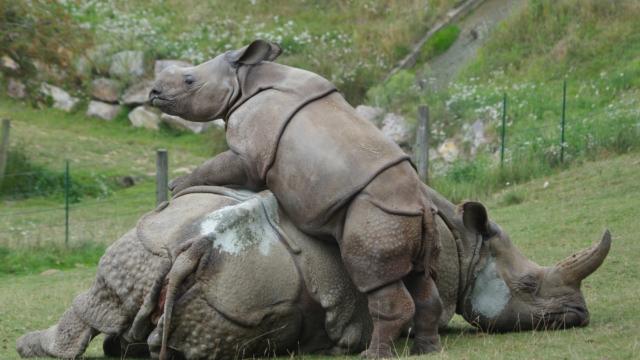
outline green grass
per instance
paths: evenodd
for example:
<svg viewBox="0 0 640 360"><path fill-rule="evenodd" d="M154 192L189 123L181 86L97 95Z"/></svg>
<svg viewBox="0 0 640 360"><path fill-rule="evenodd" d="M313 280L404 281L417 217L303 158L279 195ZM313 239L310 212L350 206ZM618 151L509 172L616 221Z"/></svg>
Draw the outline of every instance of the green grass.
<svg viewBox="0 0 640 360"><path fill-rule="evenodd" d="M544 331L489 335L476 332L458 317L454 319L451 329L443 334L444 352L424 358L435 359L629 359L640 357L640 331L637 326L640 316L637 310L640 305L640 270L636 264L640 248L637 238L640 228L637 218L640 192L636 179L640 176L640 154L634 153L572 167L558 174L538 179L489 196L485 200L492 218L508 232L515 243L528 257L542 265L551 265L577 250L588 246L597 241L605 228L609 228L614 236L610 254L600 269L582 283L582 287L591 315L591 322L588 327L561 331ZM47 276L39 275L5 276L0 278L0 359L18 359L14 349L16 338L27 331L48 327L55 322L76 294L89 287L95 268L79 268ZM101 337L94 340L86 355L93 358L101 356ZM504 202L504 197L513 192L523 199L516 203ZM323 357L308 357L316 360Z"/></svg>
<svg viewBox="0 0 640 360"><path fill-rule="evenodd" d="M204 135L178 133L165 129L155 132L132 128L124 118L109 122L87 117L81 114L69 114L52 109L40 110L31 108L21 103L0 98L0 118L12 119L11 138L11 151L20 155L20 163L7 174L7 183L22 178L0 201L0 248L16 251L54 253L58 262L69 264L72 260L64 259L67 255L73 258L74 252L59 251L65 240L64 198L61 183L65 160L69 159L72 184L80 188L96 189L73 198L70 208L70 247L84 249L87 243L109 244L134 224L141 214L153 209L155 202L155 149L164 148L169 150L170 178L186 173L225 147L223 130L213 130ZM54 182L44 193L41 188L21 186L44 174ZM33 257L26 257L21 270L12 270L8 267L0 267L0 271L23 271L32 264L36 272L43 266ZM137 182L133 187L123 188L115 184L122 176L130 176Z"/></svg>
<svg viewBox="0 0 640 360"><path fill-rule="evenodd" d="M452 44L456 41L460 33L460 28L456 24L452 24L446 26L438 31L426 42L421 50L418 60L420 62L425 62L443 53L450 48Z"/></svg>

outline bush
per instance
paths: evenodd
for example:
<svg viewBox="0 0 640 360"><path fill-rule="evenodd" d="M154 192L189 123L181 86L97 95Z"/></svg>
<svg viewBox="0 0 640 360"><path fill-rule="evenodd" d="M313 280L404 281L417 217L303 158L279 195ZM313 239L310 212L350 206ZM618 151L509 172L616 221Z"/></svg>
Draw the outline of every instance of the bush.
<svg viewBox="0 0 640 360"><path fill-rule="evenodd" d="M460 29L455 23L444 27L433 35L425 44L421 50L418 61L425 62L443 53L449 49L457 39L460 33Z"/></svg>

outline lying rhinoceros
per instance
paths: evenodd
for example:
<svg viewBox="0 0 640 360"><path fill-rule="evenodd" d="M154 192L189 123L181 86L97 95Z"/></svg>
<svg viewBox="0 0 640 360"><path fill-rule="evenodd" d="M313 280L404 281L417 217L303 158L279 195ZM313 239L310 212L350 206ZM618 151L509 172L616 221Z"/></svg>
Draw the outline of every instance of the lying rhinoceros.
<svg viewBox="0 0 640 360"><path fill-rule="evenodd" d="M80 356L97 333L109 334L104 346L107 355L117 356L121 353L158 356L163 332L173 355L190 359L224 359L298 352L353 353L365 348L371 336L372 327L365 296L356 290L346 273L335 244L311 238L296 228L281 210L271 192L254 193L217 187L195 187L182 192L170 202L143 217L136 227L110 246L100 262L95 282L90 290L78 296L57 324L46 330L29 333L18 339L17 350L22 357L47 356L70 358ZM456 312L473 325L487 331L515 331L538 328L552 329L587 325L589 316L580 288L581 281L600 266L609 251L611 240L608 230L597 245L571 256L554 266L540 267L523 256L499 227L488 220L485 208L479 203L470 202L457 207L429 189L439 209L437 217L442 253L437 264L437 284L445 308L438 324L444 328ZM169 297L174 299L170 324L163 310ZM184 258L191 250L199 247L196 257ZM139 350L133 344L143 344Z"/></svg>

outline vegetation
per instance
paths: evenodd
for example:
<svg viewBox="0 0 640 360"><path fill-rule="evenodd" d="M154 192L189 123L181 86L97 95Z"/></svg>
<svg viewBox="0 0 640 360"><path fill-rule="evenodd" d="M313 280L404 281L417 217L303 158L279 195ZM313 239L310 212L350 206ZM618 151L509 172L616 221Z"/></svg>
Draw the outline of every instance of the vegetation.
<svg viewBox="0 0 640 360"><path fill-rule="evenodd" d="M60 68L76 69L74 76L82 76L88 62L93 72L106 73L108 69L110 55L118 51L134 49L144 51L148 58L177 58L199 63L227 50L243 46L258 37L280 43L285 49L281 62L315 71L334 81L350 100L359 103L367 89L384 76L395 63L408 53L411 46L438 17L455 4L458 0L425 0L393 1L377 0L327 1L284 1L262 0L236 2L232 1L129 1L111 0L107 1L79 0L60 2L38 1L20 2L0 0L0 8L5 19L2 43L26 65L31 58L36 59L45 55L44 62L60 63ZM72 41L61 43L59 39L87 39L81 42ZM68 89L78 85L66 80ZM43 44L42 39L57 39Z"/></svg>
<svg viewBox="0 0 640 360"><path fill-rule="evenodd" d="M491 193L511 184L552 173L567 163L584 161L612 153L621 154L640 149L640 21L640 5L637 1L623 0L614 2L566 0L531 0L493 32L479 54L447 89L435 91L426 85L423 91L417 84L428 83L430 69L428 63L418 64L414 72L400 72L385 83L372 87L367 94L368 102L405 115L414 123L417 104L430 105L431 144L440 144L446 139L452 139L461 145L462 156L452 164L436 161L432 163L432 185L455 200ZM486 145L474 149L470 128L477 119L485 124ZM505 162L501 167L499 160L502 124L503 98L507 95ZM563 83L567 80L567 98L565 140L561 146L561 128ZM564 163L559 155L564 146Z"/></svg>
<svg viewBox="0 0 640 360"><path fill-rule="evenodd" d="M460 28L454 24L450 24L436 32L425 44L421 50L418 60L424 62L429 60L445 52L457 39L460 33Z"/></svg>

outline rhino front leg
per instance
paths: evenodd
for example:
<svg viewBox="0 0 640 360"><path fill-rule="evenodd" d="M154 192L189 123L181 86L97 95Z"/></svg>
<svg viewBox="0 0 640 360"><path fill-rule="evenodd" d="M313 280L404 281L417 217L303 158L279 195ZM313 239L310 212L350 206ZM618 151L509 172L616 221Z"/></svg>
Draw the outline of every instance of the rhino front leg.
<svg viewBox="0 0 640 360"><path fill-rule="evenodd" d="M22 336L17 341L16 350L22 358L37 357L75 358L83 354L91 340L98 332L85 323L77 316L71 307L63 315L57 324L45 330L35 331Z"/></svg>
<svg viewBox="0 0 640 360"><path fill-rule="evenodd" d="M174 195L189 187L201 185L213 185L226 186L230 185L241 186L250 189L258 188L258 184L252 184L249 180L244 163L240 156L229 149L202 164L191 173L173 180L169 185L170 190Z"/></svg>

